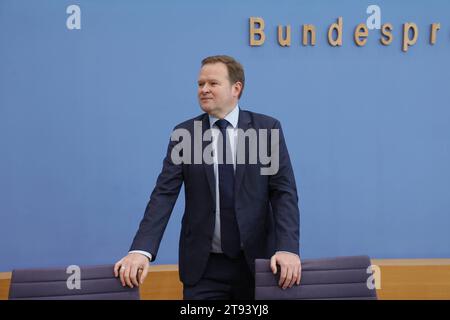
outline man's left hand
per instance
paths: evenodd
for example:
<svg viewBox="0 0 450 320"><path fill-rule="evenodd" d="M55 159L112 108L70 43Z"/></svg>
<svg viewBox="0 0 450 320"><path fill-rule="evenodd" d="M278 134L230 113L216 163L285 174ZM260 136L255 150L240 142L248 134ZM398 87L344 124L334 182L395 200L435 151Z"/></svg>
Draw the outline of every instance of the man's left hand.
<svg viewBox="0 0 450 320"><path fill-rule="evenodd" d="M295 284L299 285L301 277L301 264L300 257L294 253L284 252L279 251L274 254L271 259L271 269L274 275L277 273L277 263L280 267L280 277L278 285L283 289L290 288Z"/></svg>

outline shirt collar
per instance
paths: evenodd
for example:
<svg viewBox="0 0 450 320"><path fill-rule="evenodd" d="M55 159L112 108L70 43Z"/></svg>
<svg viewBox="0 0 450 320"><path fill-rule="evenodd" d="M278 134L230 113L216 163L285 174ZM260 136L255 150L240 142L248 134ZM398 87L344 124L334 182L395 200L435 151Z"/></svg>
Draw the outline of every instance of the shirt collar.
<svg viewBox="0 0 450 320"><path fill-rule="evenodd" d="M228 121L233 127L233 128L237 128L239 116L239 107L237 104L236 106L231 112L226 115L224 119ZM214 123L219 119L211 115L209 115L209 119L211 127L213 127Z"/></svg>

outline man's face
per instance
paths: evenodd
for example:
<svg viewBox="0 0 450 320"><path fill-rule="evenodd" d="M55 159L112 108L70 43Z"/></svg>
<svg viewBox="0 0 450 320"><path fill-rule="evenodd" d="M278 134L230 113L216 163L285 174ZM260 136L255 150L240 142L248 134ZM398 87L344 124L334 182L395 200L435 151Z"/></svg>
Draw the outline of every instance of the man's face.
<svg viewBox="0 0 450 320"><path fill-rule="evenodd" d="M206 64L201 68L198 80L198 95L199 103L203 111L218 118L223 118L235 107L238 101L239 93L243 85L239 82L231 84L228 77L228 71L226 65L219 62L220 63Z"/></svg>

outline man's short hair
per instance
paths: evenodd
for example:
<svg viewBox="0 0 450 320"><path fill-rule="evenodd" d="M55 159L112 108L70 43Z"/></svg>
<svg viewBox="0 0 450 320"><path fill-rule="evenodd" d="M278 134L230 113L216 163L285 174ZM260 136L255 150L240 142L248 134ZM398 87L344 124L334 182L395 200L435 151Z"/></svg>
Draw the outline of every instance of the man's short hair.
<svg viewBox="0 0 450 320"><path fill-rule="evenodd" d="M242 82L242 88L240 93L238 97L240 99L241 96L244 89L245 81L245 76L243 66L236 60L233 57L225 55L217 55L215 56L210 56L203 59L201 63L202 67L207 64L222 63L226 65L228 72L229 80L231 84L238 82Z"/></svg>

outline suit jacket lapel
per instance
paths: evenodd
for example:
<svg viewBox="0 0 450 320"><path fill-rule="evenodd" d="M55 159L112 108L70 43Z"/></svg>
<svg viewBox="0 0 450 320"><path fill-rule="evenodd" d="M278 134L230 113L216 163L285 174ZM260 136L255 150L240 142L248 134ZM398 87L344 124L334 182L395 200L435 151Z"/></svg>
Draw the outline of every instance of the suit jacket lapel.
<svg viewBox="0 0 450 320"><path fill-rule="evenodd" d="M236 163L235 184L235 194L238 194L241 184L244 173L246 169L246 165L248 164L249 157L248 152L248 148L245 148L245 160L246 158L245 164L240 164ZM244 132L251 127L251 119L248 113L244 110L240 109L239 112L238 128L243 130Z"/></svg>
<svg viewBox="0 0 450 320"><path fill-rule="evenodd" d="M215 182L214 169L214 165L212 164L207 164L203 159L203 153L202 154L202 161L205 171L209 186L214 203L216 203ZM205 114L202 121L202 138L205 131L211 128L208 114L205 113ZM205 149L211 142L212 141L203 141L202 144L202 153Z"/></svg>

